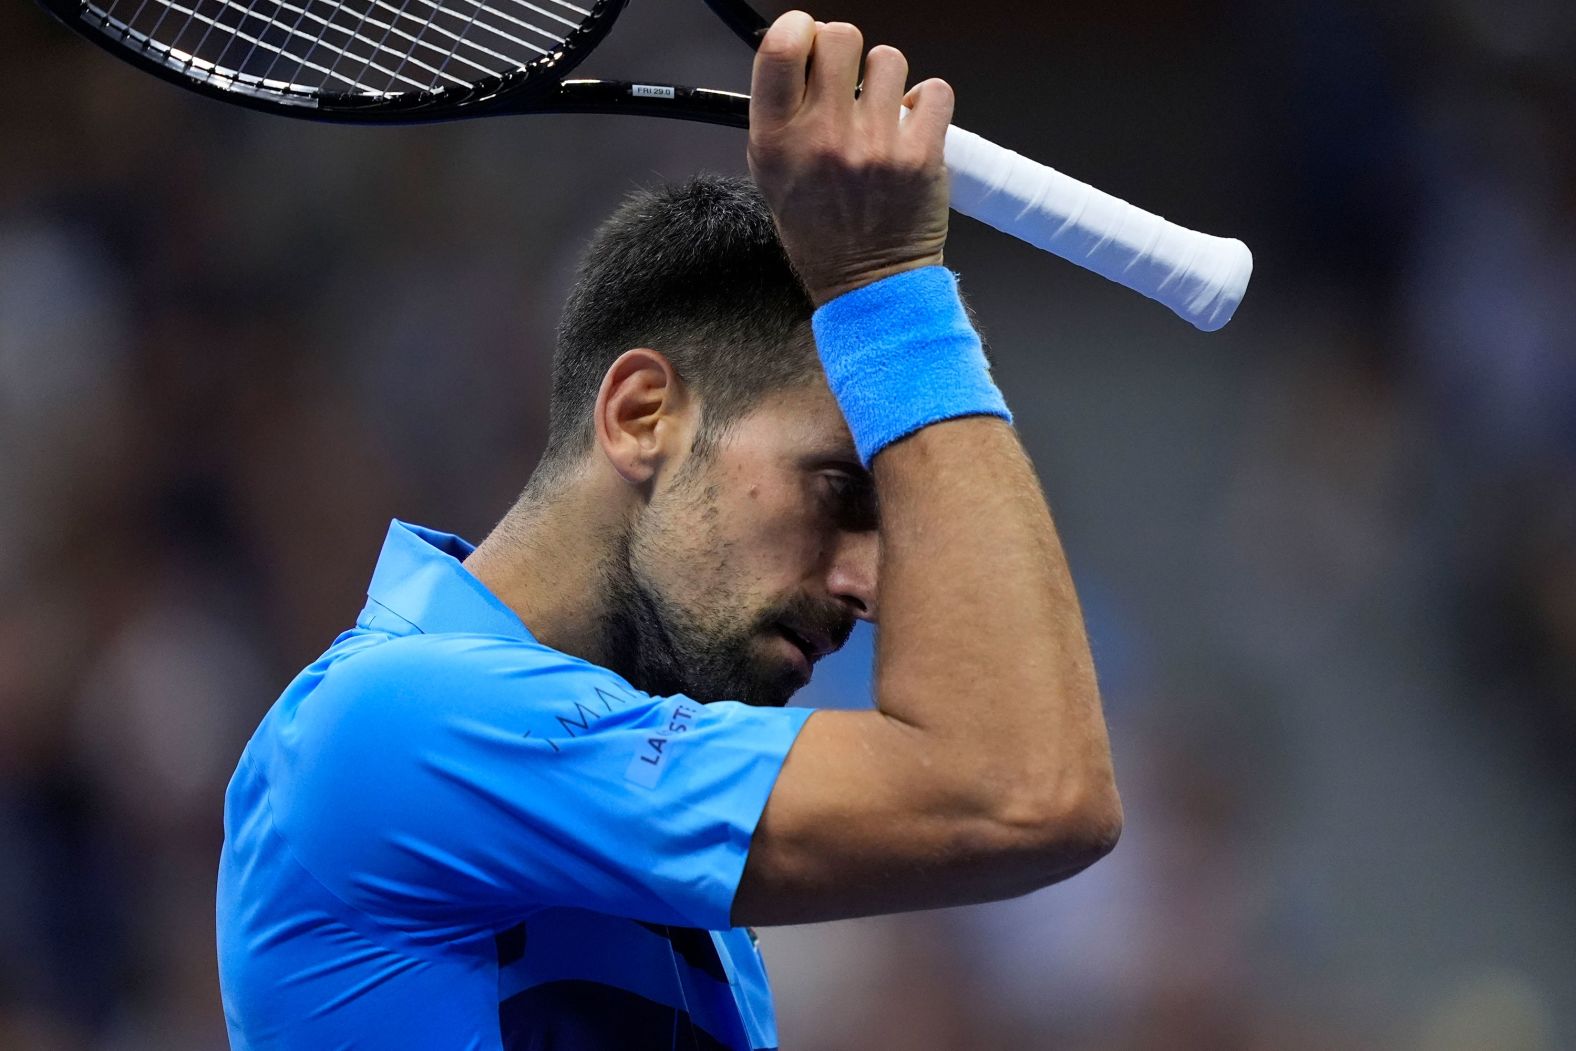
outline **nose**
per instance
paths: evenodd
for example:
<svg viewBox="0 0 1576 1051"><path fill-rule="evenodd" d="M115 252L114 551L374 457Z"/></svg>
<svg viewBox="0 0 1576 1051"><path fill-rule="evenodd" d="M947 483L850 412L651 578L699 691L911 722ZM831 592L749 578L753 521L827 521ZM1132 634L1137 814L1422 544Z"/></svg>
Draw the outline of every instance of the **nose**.
<svg viewBox="0 0 1576 1051"><path fill-rule="evenodd" d="M880 551L878 530L842 531L831 563L827 585L831 595L846 605L857 619L874 623L877 618L878 569Z"/></svg>

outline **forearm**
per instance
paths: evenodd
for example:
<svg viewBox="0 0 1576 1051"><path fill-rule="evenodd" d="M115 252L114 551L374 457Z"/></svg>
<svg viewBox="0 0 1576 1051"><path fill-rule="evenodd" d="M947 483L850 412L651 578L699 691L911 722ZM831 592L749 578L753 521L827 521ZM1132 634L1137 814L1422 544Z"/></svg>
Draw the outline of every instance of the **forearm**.
<svg viewBox="0 0 1576 1051"><path fill-rule="evenodd" d="M973 805L1025 815L1023 819L1118 824L1120 820L1109 747L1088 643L1066 560L1034 472L1011 426L995 417L973 416L931 425L890 446L874 458L873 469L882 509L881 622L878 645L877 703L882 712L925 735L937 775L974 794Z"/></svg>
<svg viewBox="0 0 1576 1051"><path fill-rule="evenodd" d="M911 732L919 746L915 791L931 795L930 805L967 823L980 820L985 839L1022 837L1031 864L1087 856L1113 835L1121 819L1093 667L1071 578L1044 498L1016 435L952 276L939 267L917 267L835 298L816 311L814 327L823 365L861 456L871 467L881 508L882 548L877 704L882 713Z"/></svg>

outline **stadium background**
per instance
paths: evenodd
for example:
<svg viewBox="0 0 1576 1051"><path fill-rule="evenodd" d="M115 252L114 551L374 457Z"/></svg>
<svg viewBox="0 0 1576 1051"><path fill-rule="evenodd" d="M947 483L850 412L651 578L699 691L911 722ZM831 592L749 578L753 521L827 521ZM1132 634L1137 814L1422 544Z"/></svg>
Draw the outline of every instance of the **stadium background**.
<svg viewBox="0 0 1576 1051"><path fill-rule="evenodd" d="M1247 239L1259 266L1241 314L1222 334L1200 336L1152 304L959 218L948 252L987 327L1000 377L1057 512L1087 605L1129 814L1119 852L1067 885L1006 905L765 933L788 1049L1387 1049L1549 1051L1576 1046L1576 120L1576 9L1564 0L1146 0L1006 5L830 0L816 14L849 17L958 87L960 123L1190 225ZM0 1048L195 1051L224 1047L212 948L212 893L222 790L244 740L283 682L353 619L387 519L394 515L479 537L513 497L540 449L552 327L576 251L631 184L742 166L742 138L728 130L608 118L550 118L404 130L353 130L296 123L226 108L134 74L13 0L0 13L0 613ZM745 56L698 4L640 2L588 70L745 87ZM862 633L810 690L816 703L850 703L865 691L870 640ZM683 54L641 46L694 33Z"/></svg>

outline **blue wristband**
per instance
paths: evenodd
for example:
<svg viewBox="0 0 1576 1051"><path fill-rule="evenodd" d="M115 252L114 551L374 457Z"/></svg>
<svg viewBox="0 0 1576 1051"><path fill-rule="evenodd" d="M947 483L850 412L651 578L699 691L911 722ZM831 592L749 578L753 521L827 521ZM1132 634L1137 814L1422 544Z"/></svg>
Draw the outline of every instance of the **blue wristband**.
<svg viewBox="0 0 1576 1051"><path fill-rule="evenodd" d="M1011 422L1011 414L992 379L979 337L970 322L959 296L955 275L944 267L932 266L899 273L842 295L821 306L812 316L815 340L830 387L843 412L862 462L867 466L882 448L934 422L969 415L993 415Z"/></svg>

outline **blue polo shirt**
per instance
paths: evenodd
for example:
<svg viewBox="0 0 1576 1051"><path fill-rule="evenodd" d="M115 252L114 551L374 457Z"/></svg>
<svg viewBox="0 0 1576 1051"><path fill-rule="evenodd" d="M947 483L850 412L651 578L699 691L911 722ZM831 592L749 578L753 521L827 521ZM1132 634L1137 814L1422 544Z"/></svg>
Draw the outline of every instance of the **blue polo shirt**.
<svg viewBox="0 0 1576 1051"><path fill-rule="evenodd" d="M357 623L288 686L248 744L227 792L216 910L221 988L233 1048L283 1051L521 1049L763 1049L778 1045L767 978L751 932L729 928L729 914L754 829L789 748L810 712L646 695L612 672L538 643L523 623L460 564L472 547L453 536L394 522Z"/></svg>

